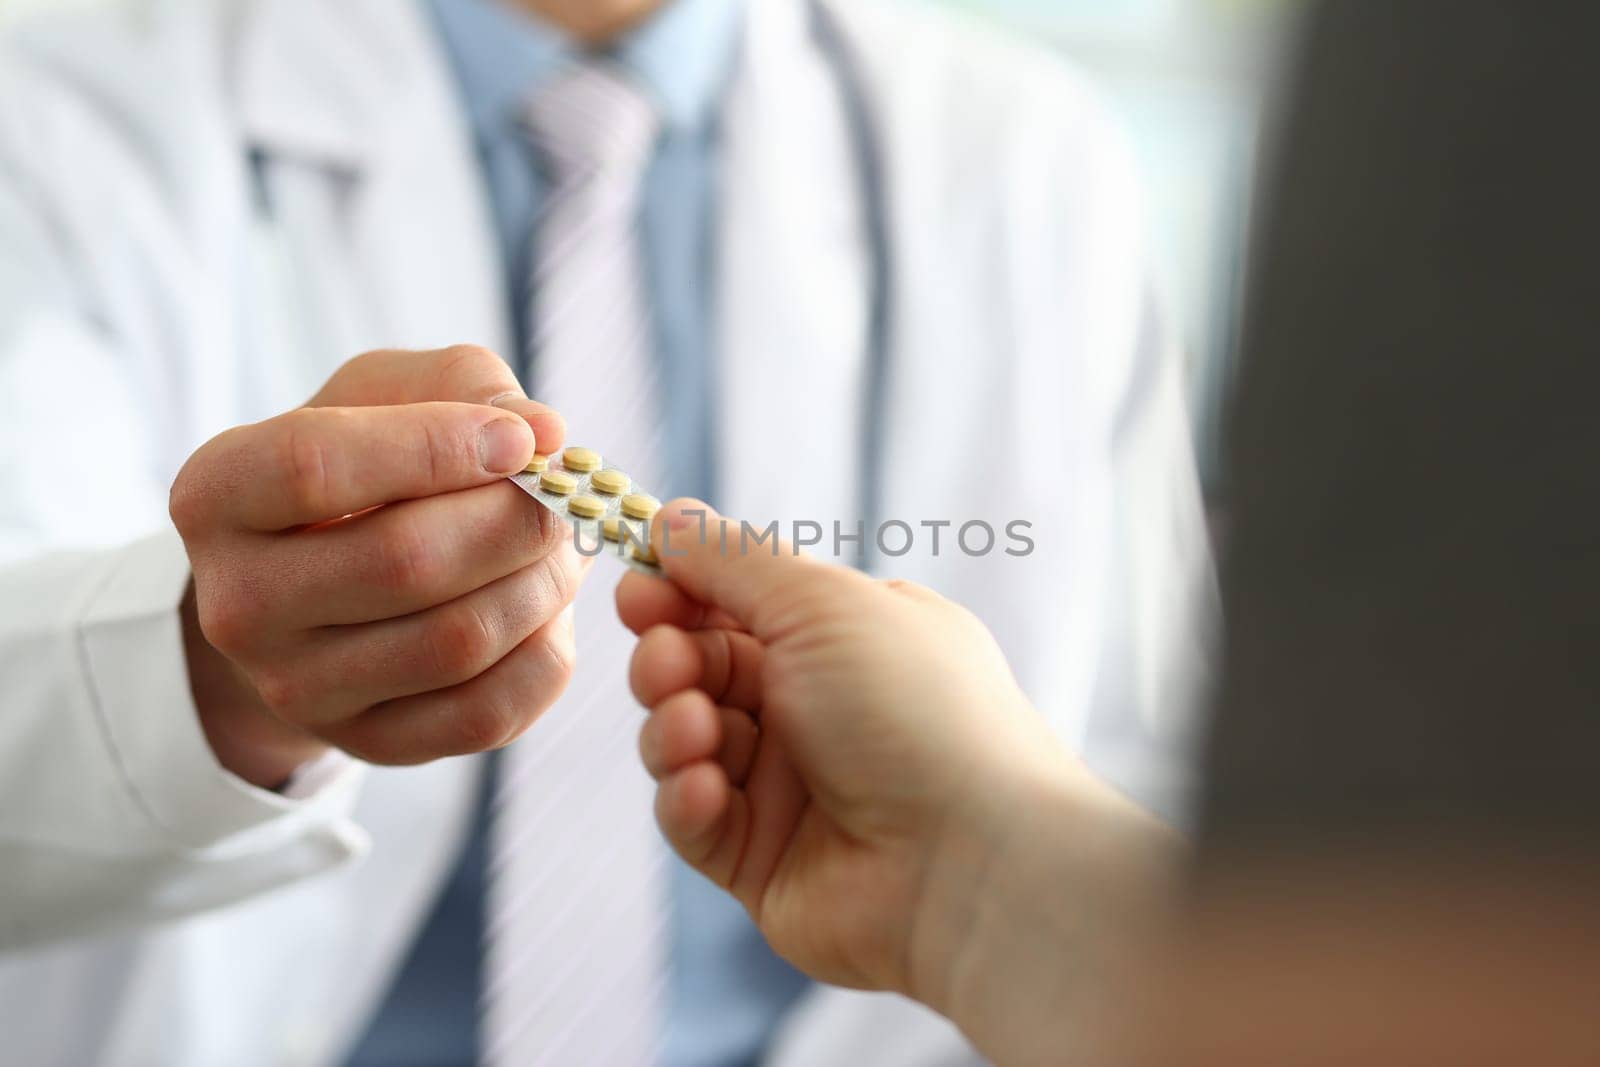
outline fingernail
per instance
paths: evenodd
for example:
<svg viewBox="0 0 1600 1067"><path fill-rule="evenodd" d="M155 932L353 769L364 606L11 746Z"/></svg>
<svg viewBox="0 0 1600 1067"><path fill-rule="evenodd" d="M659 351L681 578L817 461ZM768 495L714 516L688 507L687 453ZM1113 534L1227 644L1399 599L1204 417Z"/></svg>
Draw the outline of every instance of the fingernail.
<svg viewBox="0 0 1600 1067"><path fill-rule="evenodd" d="M508 475L520 472L527 464L534 451L533 435L531 429L520 420L498 419L483 426L480 436L480 459L485 470L498 475Z"/></svg>
<svg viewBox="0 0 1600 1067"><path fill-rule="evenodd" d="M515 392L508 392L497 397L490 401L491 405L501 409L521 414L527 411L532 403L525 395Z"/></svg>

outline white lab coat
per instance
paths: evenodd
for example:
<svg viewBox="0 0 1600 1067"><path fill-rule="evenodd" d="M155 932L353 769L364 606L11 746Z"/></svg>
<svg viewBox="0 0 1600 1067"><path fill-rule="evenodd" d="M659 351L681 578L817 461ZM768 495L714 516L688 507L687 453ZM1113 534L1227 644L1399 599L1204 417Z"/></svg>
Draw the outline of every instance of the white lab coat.
<svg viewBox="0 0 1600 1067"><path fill-rule="evenodd" d="M174 610L188 577L183 549L165 517L166 490L186 456L216 431L296 407L347 357L379 346L510 345L509 315L489 210L451 75L417 3L391 0L126 0L30 24L0 49L0 1021L7 1062L38 1064L328 1064L357 1033L451 863L468 815L478 762L465 759L407 771L348 767L291 799L248 788L216 766L195 723ZM1038 707L1099 766L1145 802L1172 811L1181 785L1186 700L1202 658L1191 621L1209 599L1210 579L1175 352L1150 299L1136 181L1126 152L1090 92L1054 63L964 24L875 4L837 2L881 128L896 268L886 510L893 519L1031 519L1038 552L1018 560L922 549L885 567L967 602L995 628ZM745 517L854 521L868 273L862 201L835 79L807 43L798 0L753 0L745 54L726 114L719 257L721 509ZM819 990L795 1012L772 1058L777 1064L936 1064L970 1058L946 1027L899 999Z"/></svg>

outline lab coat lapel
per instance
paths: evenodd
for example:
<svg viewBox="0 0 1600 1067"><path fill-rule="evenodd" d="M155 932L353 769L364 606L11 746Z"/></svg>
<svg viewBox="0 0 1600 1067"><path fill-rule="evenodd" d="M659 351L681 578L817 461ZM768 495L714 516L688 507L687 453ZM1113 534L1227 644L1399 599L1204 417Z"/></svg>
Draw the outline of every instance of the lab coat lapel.
<svg viewBox="0 0 1600 1067"><path fill-rule="evenodd" d="M417 4L403 0L258 0L237 29L234 106L243 149L263 178L245 289L256 310L251 330L281 332L281 337L251 336L248 350L273 397L269 411L302 402L342 363L362 351L383 347L429 348L461 341L502 347L509 333L497 252L466 126L454 97L448 69ZM365 910L362 923L334 924L322 954L342 959L349 987L338 992L345 1005L372 1005L411 932L419 929L451 862L452 847L478 787L478 762L444 762L417 774L374 773L364 789L363 821L382 830L397 812L410 813L403 831L387 825L389 840L406 839L409 860L383 868L381 888L361 873L345 873L322 901L332 907ZM427 814L420 816L397 795L423 786L432 793ZM319 957L307 972L316 981ZM330 1026L349 1021L334 1014Z"/></svg>
<svg viewBox="0 0 1600 1067"><path fill-rule="evenodd" d="M812 41L806 5L796 0L751 0L745 52L724 115L724 162L719 249L720 467L719 506L730 514L785 523L808 519L824 524L829 548L835 519L852 529L858 514L860 424L871 276L858 171L835 75Z"/></svg>
<svg viewBox="0 0 1600 1067"><path fill-rule="evenodd" d="M498 249L470 134L447 63L419 3L390 0L262 0L242 30L239 91L240 121L250 148L262 162L272 211L308 335L301 340L329 368L361 351L379 347L432 348L460 342L485 344L509 356L512 332Z"/></svg>

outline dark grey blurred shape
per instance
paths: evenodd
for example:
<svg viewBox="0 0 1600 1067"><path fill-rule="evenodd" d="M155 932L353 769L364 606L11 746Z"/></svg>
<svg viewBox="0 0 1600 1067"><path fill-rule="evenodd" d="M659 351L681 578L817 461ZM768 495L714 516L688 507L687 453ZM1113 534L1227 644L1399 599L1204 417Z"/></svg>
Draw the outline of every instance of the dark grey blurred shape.
<svg viewBox="0 0 1600 1067"><path fill-rule="evenodd" d="M1599 4L1518 0L1345 1L1312 12L1269 170L1253 259L1239 385L1229 431L1234 526L1224 580L1230 636L1208 758L1201 855L1352 844L1439 846L1560 842L1600 853L1600 164Z"/></svg>

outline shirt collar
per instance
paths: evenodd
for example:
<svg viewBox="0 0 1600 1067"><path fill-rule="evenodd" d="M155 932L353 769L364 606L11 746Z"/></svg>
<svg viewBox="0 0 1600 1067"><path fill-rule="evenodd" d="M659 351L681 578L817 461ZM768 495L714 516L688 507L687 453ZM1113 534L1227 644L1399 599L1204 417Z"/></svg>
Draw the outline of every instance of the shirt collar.
<svg viewBox="0 0 1600 1067"><path fill-rule="evenodd" d="M471 121L479 133L496 132L517 121L530 95L584 54L582 48L554 26L496 0L430 0L463 91ZM615 43L608 53L630 71L656 99L669 130L698 131L710 123L736 62L745 0L669 0L658 13Z"/></svg>

